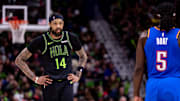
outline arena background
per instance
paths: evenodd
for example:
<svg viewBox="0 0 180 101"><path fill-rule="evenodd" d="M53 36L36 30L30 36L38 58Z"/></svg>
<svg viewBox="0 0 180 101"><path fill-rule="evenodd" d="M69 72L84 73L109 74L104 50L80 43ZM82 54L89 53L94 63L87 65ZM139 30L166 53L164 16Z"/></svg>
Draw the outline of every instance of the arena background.
<svg viewBox="0 0 180 101"><path fill-rule="evenodd" d="M43 101L41 87L37 85L26 77L18 68L15 64L14 61L18 53L31 42L32 39L48 30L48 16L54 12L62 14L65 19L65 26L64 30L72 31L78 35L88 55L88 60L85 71L79 83L74 83L74 101L132 101L133 93L132 95L133 89L132 83L133 71L135 63L135 53L137 40L140 34L144 33L147 28L157 24L159 20L155 17L156 5L163 1L169 1L167 0L0 0L1 9L0 10L0 19L1 17L0 26L0 101ZM22 20L27 20L28 24L23 26L27 26L24 34L20 31L20 35L18 36L14 33L15 37L14 37L8 21L17 19ZM43 68L40 64L39 55L38 53L32 56L28 61L28 63L31 68L37 75L41 75L43 72ZM78 64L78 59L74 52L73 54L73 67L75 71ZM141 97L145 96L144 84L145 84L146 77L145 75L141 91ZM177 10L180 9L179 0L168 0L177 6ZM177 13L177 21L179 24L179 13ZM19 39L22 34L23 39ZM2 7L8 7L5 9Z"/></svg>

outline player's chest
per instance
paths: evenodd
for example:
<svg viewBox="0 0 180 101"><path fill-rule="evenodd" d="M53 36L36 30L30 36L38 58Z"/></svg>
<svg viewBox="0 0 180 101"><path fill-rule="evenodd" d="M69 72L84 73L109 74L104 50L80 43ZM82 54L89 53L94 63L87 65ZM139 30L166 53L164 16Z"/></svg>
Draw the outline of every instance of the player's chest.
<svg viewBox="0 0 180 101"><path fill-rule="evenodd" d="M71 49L67 43L62 43L60 44L54 43L51 44L47 46L47 51L46 55L50 58L52 59L58 57L62 57L60 56L66 57L70 56L71 50Z"/></svg>

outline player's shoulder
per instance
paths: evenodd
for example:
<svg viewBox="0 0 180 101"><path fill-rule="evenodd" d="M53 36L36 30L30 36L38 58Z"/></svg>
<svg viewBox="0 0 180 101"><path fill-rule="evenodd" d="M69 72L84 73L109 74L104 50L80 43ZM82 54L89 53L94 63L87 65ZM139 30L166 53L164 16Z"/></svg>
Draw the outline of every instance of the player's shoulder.
<svg viewBox="0 0 180 101"><path fill-rule="evenodd" d="M143 30L145 31L140 32L139 39L143 39L148 37L148 30Z"/></svg>
<svg viewBox="0 0 180 101"><path fill-rule="evenodd" d="M140 38L139 36L140 39L149 38L150 34L151 31L154 30L160 30L159 27L155 26L151 26L153 27L149 27L149 28L145 30L140 33Z"/></svg>
<svg viewBox="0 0 180 101"><path fill-rule="evenodd" d="M77 38L78 37L76 33L68 31L65 31L63 32L68 34L70 38Z"/></svg>
<svg viewBox="0 0 180 101"><path fill-rule="evenodd" d="M34 40L31 41L40 42L44 42L44 37L42 37L46 34L43 34L39 35L32 39Z"/></svg>
<svg viewBox="0 0 180 101"><path fill-rule="evenodd" d="M153 27L149 27L148 29L160 28L157 26L151 26Z"/></svg>
<svg viewBox="0 0 180 101"><path fill-rule="evenodd" d="M176 27L173 29L180 31L180 28Z"/></svg>
<svg viewBox="0 0 180 101"><path fill-rule="evenodd" d="M63 32L68 34L69 35L74 35L76 34L70 31L64 30Z"/></svg>
<svg viewBox="0 0 180 101"><path fill-rule="evenodd" d="M32 40L42 40L43 38L43 36L41 35L37 36Z"/></svg>

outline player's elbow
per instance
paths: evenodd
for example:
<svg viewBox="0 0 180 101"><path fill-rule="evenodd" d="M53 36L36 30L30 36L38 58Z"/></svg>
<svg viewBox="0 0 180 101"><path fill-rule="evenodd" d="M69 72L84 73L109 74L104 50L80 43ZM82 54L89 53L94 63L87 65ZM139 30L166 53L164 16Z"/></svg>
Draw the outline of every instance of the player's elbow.
<svg viewBox="0 0 180 101"><path fill-rule="evenodd" d="M87 54L84 54L84 60L87 61L88 57L87 58Z"/></svg>
<svg viewBox="0 0 180 101"><path fill-rule="evenodd" d="M144 67L142 66L136 66L135 68L134 75L139 75L143 73L144 71Z"/></svg>
<svg viewBox="0 0 180 101"><path fill-rule="evenodd" d="M19 62L20 64L21 59L18 55L15 60L15 63L18 67Z"/></svg>
<svg viewBox="0 0 180 101"><path fill-rule="evenodd" d="M87 54L85 53L84 53L80 55L79 58L86 62L88 57L87 58Z"/></svg>

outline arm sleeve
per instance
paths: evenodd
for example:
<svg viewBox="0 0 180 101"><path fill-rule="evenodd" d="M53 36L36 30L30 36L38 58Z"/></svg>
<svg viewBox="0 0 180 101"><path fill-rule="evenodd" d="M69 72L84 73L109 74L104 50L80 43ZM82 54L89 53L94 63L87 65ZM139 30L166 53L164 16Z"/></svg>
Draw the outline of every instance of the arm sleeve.
<svg viewBox="0 0 180 101"><path fill-rule="evenodd" d="M31 41L29 45L28 44L27 49L32 53L34 53L38 51L39 50L42 52L45 46L44 45L44 40L42 36L39 36L37 37Z"/></svg>
<svg viewBox="0 0 180 101"><path fill-rule="evenodd" d="M74 51L77 51L81 49L81 43L78 37L78 36L73 33L70 33L69 36L70 41Z"/></svg>

